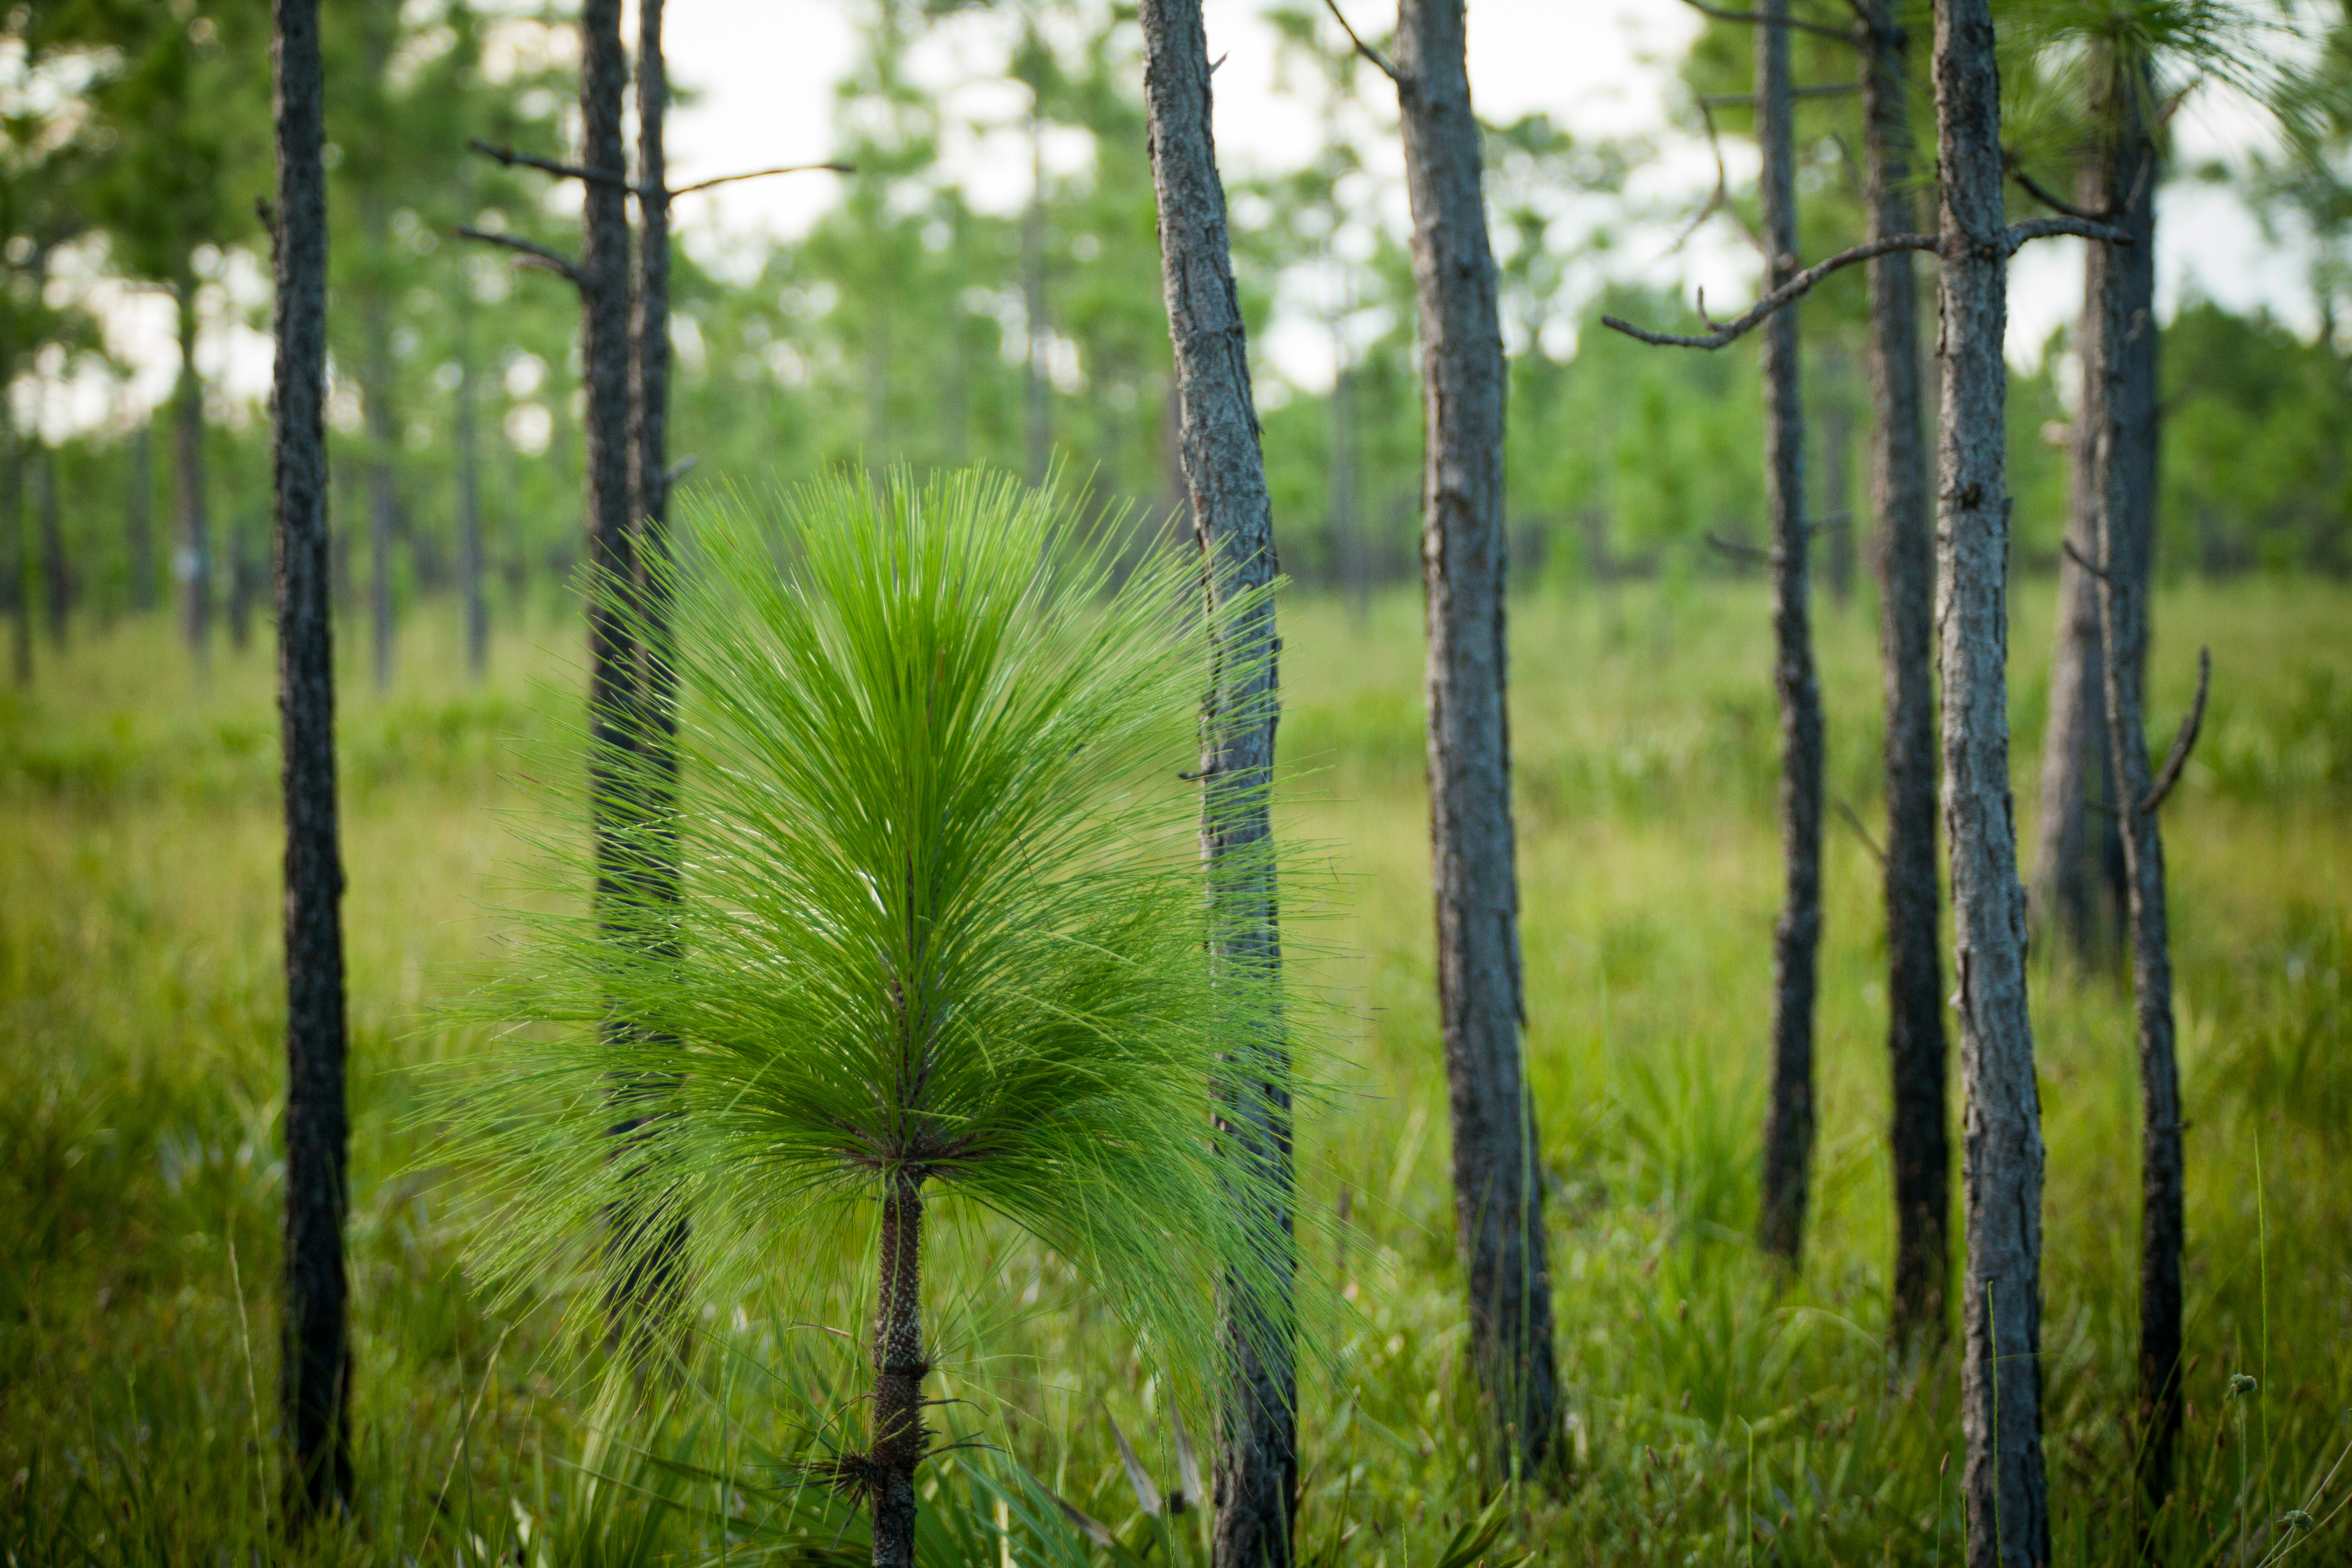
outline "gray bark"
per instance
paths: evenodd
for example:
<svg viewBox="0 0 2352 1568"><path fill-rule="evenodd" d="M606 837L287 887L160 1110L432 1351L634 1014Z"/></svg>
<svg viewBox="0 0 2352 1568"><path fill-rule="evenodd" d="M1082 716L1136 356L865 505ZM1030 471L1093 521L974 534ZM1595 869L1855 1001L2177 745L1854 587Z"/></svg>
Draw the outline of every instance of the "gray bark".
<svg viewBox="0 0 2352 1568"><path fill-rule="evenodd" d="M181 365L173 399L175 457L175 500L179 537L184 633L200 677L208 667L212 584L212 563L204 451L203 392L195 360L197 323L194 280L184 278L176 287Z"/></svg>
<svg viewBox="0 0 2352 1568"><path fill-rule="evenodd" d="M1884 753L1887 819L1884 872L1888 969L1888 1043L1893 1112L1890 1138L1897 1221L1893 1296L1894 1333L1943 1335L1948 1258L1948 1145L1936 837L1937 771L1933 670L1935 565L1922 415L1915 268L1909 252L1893 252L1870 264L1869 374L1877 415L1870 453L1873 505L1884 539L1881 652L1886 718ZM1872 0L1861 30L1868 206L1872 238L1914 230L1906 40L1893 0Z"/></svg>
<svg viewBox="0 0 2352 1568"><path fill-rule="evenodd" d="M275 111L278 151L276 275L277 346L272 405L281 774L287 834L284 935L288 986L284 1352L280 1418L293 1451L287 1484L296 1518L344 1510L352 1487L348 1437L350 1378L343 1229L347 1209L346 1025L340 899L342 889L333 737L334 710L325 424L327 231L319 0L275 0Z"/></svg>
<svg viewBox="0 0 2352 1568"><path fill-rule="evenodd" d="M2090 809L2088 802L2111 805L2115 795L2107 749L2099 607L2095 582L2069 553L2061 555L2048 710L2042 745L2032 902L2036 926L2072 961L2085 967L2100 965L2112 952L2121 918L2121 842L2110 820ZM2096 560L2097 544L2092 499L2099 484L2083 427L2099 419L2087 404L2078 417L2066 541L2085 559Z"/></svg>
<svg viewBox="0 0 2352 1568"><path fill-rule="evenodd" d="M1244 329L1231 263L1225 202L1212 135L1212 89L1200 0L1144 0L1139 12L1147 48L1146 91L1165 300L1170 321L1181 473L1213 608L1246 599L1249 608L1222 629L1202 728L1202 850L1215 907L1214 959L1271 982L1280 970L1278 916L1267 799L1278 720L1277 642L1270 589L1276 574L1274 537ZM1286 1568L1293 1560L1293 1511L1297 1481L1297 1382L1287 1301L1265 1302L1237 1278L1221 1289L1218 1426L1213 1463L1213 1557L1218 1568ZM1239 1069L1218 1114L1221 1150L1227 1158L1276 1176L1284 1206L1264 1219L1287 1237L1292 1163L1288 1057L1284 1040L1235 1041ZM1283 1289L1293 1260L1283 1258Z"/></svg>
<svg viewBox="0 0 2352 1568"><path fill-rule="evenodd" d="M128 607L137 614L152 609L154 602L155 559L152 521L152 446L151 422L143 420L131 437L125 523L129 577Z"/></svg>
<svg viewBox="0 0 2352 1568"><path fill-rule="evenodd" d="M880 1236L877 1304L873 1349L875 1382L867 1461L874 1469L872 1563L875 1568L913 1568L917 1500L913 1477L927 1447L928 1434L921 1414L921 1383L929 1368L924 1356L920 1307L921 1172L899 1171L888 1176Z"/></svg>
<svg viewBox="0 0 2352 1568"><path fill-rule="evenodd" d="M2116 787L2109 797L2126 872L2126 911L2142 1094L2143 1190L2137 1373L2139 1491L2146 1531L2169 1493L2183 1410L2178 1368L2182 1347L2183 1152L2163 849L2157 815L2136 807L2150 797L2153 783L2145 742L2144 676L2148 638L2157 455L2157 347L2153 309L2157 159L2154 82L2145 55L2108 46L2098 64L2093 116L2101 134L2093 173L2100 210L2114 211L2131 245L2090 247L2084 356L2085 416L2095 410L2097 424L2082 431L2090 447L2099 609L2108 767Z"/></svg>
<svg viewBox="0 0 2352 1568"><path fill-rule="evenodd" d="M1439 997L1447 1069L1459 1254L1468 1287L1472 1348L1495 1438L1509 1468L1532 1475L1549 1457L1559 1414L1538 1135L1523 1062L1524 1012L1508 729L1504 445L1507 378L1483 190L1482 152L1466 77L1464 0L1400 0L1395 61L1411 209L1425 425L1423 539L1428 644L1426 685Z"/></svg>
<svg viewBox="0 0 2352 1568"><path fill-rule="evenodd" d="M1938 127L1942 401L1937 530L1943 708L1944 807L1951 858L1964 1107L1963 1187L1967 1231L1962 1402L1969 1568L2037 1568L2051 1557L2042 1436L2040 1335L2043 1148L2025 975L2025 918L2009 779L2006 586L2011 503L2005 483L2006 268L1998 66L1990 0L1937 0L1934 61Z"/></svg>
<svg viewBox="0 0 2352 1568"><path fill-rule="evenodd" d="M1766 1121L1759 1242L1766 1251L1794 1264L1801 1254L1816 1118L1813 1097L1813 1022L1820 936L1823 717L1810 628L1810 526L1807 521L1799 308L1793 304L1774 314L1761 328L1767 510L1771 532L1775 641L1774 682L1782 751L1780 805L1785 883L1783 907L1774 932L1774 1001L1770 1094ZM1762 0L1755 38L1762 232L1767 249L1767 290L1779 288L1799 270L1789 48L1788 0Z"/></svg>

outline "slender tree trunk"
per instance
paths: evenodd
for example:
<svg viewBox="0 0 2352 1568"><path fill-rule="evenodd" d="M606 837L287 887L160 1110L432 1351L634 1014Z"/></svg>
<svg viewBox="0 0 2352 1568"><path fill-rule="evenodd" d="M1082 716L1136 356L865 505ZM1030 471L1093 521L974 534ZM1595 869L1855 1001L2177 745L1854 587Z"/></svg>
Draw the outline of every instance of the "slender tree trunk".
<svg viewBox="0 0 2352 1568"><path fill-rule="evenodd" d="M231 511L227 533L227 567L228 571L227 612L228 631L232 648L241 654L250 643L252 605L257 591L257 574L251 556L248 514L241 509Z"/></svg>
<svg viewBox="0 0 2352 1568"><path fill-rule="evenodd" d="M203 391L195 359L198 325L194 280L184 278L176 287L181 366L173 401L175 453L175 498L180 544L180 576L183 585L183 630L200 678L208 670L212 583L212 563L204 450Z"/></svg>
<svg viewBox="0 0 2352 1568"><path fill-rule="evenodd" d="M35 471L46 618L52 649L60 656L67 650L75 584L66 549L53 453L46 446L38 447Z"/></svg>
<svg viewBox="0 0 2352 1568"><path fill-rule="evenodd" d="M474 304L467 286L461 278L458 286L457 319L459 371L453 430L457 461L457 496L460 588L465 626L467 663L468 674L478 680L486 670L488 637L486 573L480 510L481 491L478 450L478 374L473 331Z"/></svg>
<svg viewBox="0 0 2352 1568"><path fill-rule="evenodd" d="M1771 1092L1766 1124L1760 1245L1793 1265L1801 1255L1815 1121L1813 1097L1813 1020L1820 933L1823 721L1810 628L1810 526L1804 515L1806 488L1799 312L1795 305L1776 313L1761 329L1766 442L1766 503L1771 529L1776 640L1774 680L1783 752L1780 803L1786 891L1774 941L1774 1002ZM1763 0L1759 12L1769 20L1755 29L1759 138L1764 153L1760 185L1769 288L1777 288L1798 269L1792 114L1786 0Z"/></svg>
<svg viewBox="0 0 2352 1568"><path fill-rule="evenodd" d="M276 256L277 356L272 396L279 704L287 846L284 935L288 986L284 1356L280 1418L292 1447L289 1500L296 1519L346 1509L352 1481L348 1442L350 1378L343 1231L347 1208L346 1029L340 898L344 884L339 848L324 416L327 245L319 0L274 0L278 171Z"/></svg>
<svg viewBox="0 0 2352 1568"><path fill-rule="evenodd" d="M0 531L5 531L5 557L0 563L0 608L5 608L10 618L12 679L18 687L28 686L33 678L34 659L27 575L28 562L24 519L25 468L22 438L13 426L5 397L0 397ZM12 362L0 359L0 368Z"/></svg>
<svg viewBox="0 0 2352 1568"><path fill-rule="evenodd" d="M613 901L630 898L627 826L612 819L627 781L614 769L635 744L636 648L627 621L627 598L635 577L635 530L631 527L629 479L631 248L624 187L614 179L591 179L583 183L583 245L577 279L583 309L587 553L591 574L589 612L589 694L594 805L599 902L617 913ZM622 123L627 68L620 34L620 0L582 0L582 163L591 170L625 176Z"/></svg>
<svg viewBox="0 0 2352 1568"><path fill-rule="evenodd" d="M1897 1224L1892 1311L1895 1337L1943 1337L1949 1250L1947 1053L1939 954L1933 611L1936 571L1924 437L1915 270L1909 251L1895 251L1870 263L1869 373L1877 417L1871 447L1873 504L1885 539L1881 646L1886 719L1883 754L1888 814L1884 873L1888 963L1888 1041L1893 1110L1890 1136ZM1893 0L1872 0L1861 30L1869 215L1872 238L1914 231L1906 37Z"/></svg>
<svg viewBox="0 0 2352 1568"><path fill-rule="evenodd" d="M1277 573L1271 512L1212 128L1212 85L1200 0L1144 0L1139 12L1147 49L1146 90L1166 306L1172 346L1181 471L1213 609L1247 598L1251 608L1223 629L1202 725L1202 850L1215 907L1214 959L1267 984L1279 975L1278 912L1267 799L1278 720L1277 637L1270 589ZM1227 1279L1222 1289L1219 1426L1213 1456L1214 1560L1219 1568L1286 1568L1293 1560L1293 1513L1297 1479L1297 1382L1288 1300L1263 1301L1240 1279ZM1285 1040L1234 1041L1238 1067L1217 1119L1224 1157L1274 1176L1285 1206L1264 1218L1288 1237L1292 1161L1288 1053ZM1283 1259L1285 1289L1293 1259Z"/></svg>
<svg viewBox="0 0 2352 1568"><path fill-rule="evenodd" d="M134 614L152 610L154 601L155 560L152 521L152 446L151 422L143 419L131 439L127 504L125 521L129 578L127 605Z"/></svg>
<svg viewBox="0 0 2352 1568"><path fill-rule="evenodd" d="M1963 1184L1968 1241L1962 1402L1969 1568L2036 1568L2050 1562L2049 1516L2042 1442L2040 1331L2043 1151L2025 973L2025 915L2009 780L2006 584L2011 503L2004 473L2006 266L1998 68L1990 0L1937 0L1934 64L1939 134L1943 418L1939 452L1937 536L1943 709L1944 805L1951 857L1965 1120Z"/></svg>
<svg viewBox="0 0 2352 1568"><path fill-rule="evenodd" d="M879 1275L873 1353L875 1375L868 1462L873 1468L873 1568L913 1568L917 1508L914 1474L925 1453L929 1436L922 1416L921 1383L929 1369L924 1352L920 1307L921 1174L900 1171L888 1176L879 1244Z"/></svg>
<svg viewBox="0 0 2352 1568"><path fill-rule="evenodd" d="M2112 805L2127 872L2127 916L2143 1103L2143 1188L2137 1382L2139 1432L2138 1475L2144 1540L2169 1493L2182 1414L2179 1366L2182 1345L2183 1152L2162 840L2155 812L2137 809L2153 786L2145 740L2144 675L2148 637L2157 457L2157 334L2153 319L2156 160L2153 81L2145 56L2109 45L2096 60L2092 119L2101 129L2093 177L2099 210L2116 213L2129 246L2092 245L2083 351L2085 424L2079 435L2089 446L2098 597Z"/></svg>
<svg viewBox="0 0 2352 1568"><path fill-rule="evenodd" d="M1510 772L1503 469L1507 377L1483 195L1481 143L1467 82L1463 0L1400 0L1396 63L1410 201L1425 415L1423 560L1428 626L1427 710L1436 910L1436 962L1448 1079L1459 1251L1469 1290L1472 1350L1501 1453L1511 1468L1531 1475L1547 1460L1559 1414L1538 1144L1523 1058L1524 1012Z"/></svg>
<svg viewBox="0 0 2352 1568"><path fill-rule="evenodd" d="M375 690L388 690L393 680L396 621L394 556L398 504L393 463L396 435L393 389L395 372L391 344L389 284L381 273L389 266L389 212L382 192L371 189L363 197L363 220L373 272L362 306L366 368L363 396L369 458L367 467L371 589L372 670Z"/></svg>

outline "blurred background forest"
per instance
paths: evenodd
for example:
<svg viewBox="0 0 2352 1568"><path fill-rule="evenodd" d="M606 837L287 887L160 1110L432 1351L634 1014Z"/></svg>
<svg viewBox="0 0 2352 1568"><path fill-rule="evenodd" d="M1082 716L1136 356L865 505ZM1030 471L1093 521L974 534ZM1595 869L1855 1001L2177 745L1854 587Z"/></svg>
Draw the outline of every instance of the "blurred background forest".
<svg viewBox="0 0 2352 1568"><path fill-rule="evenodd" d="M1695 250L1751 279L1750 37L1709 24L1662 63L1668 130L1586 133L1566 108L1488 125L1487 192L1509 356L1512 761L1524 890L1528 1082L1540 1108L1570 1481L1508 1492L1478 1547L1449 1559L1499 1480L1477 1431L1445 1174L1447 1111L1430 919L1419 604L1423 412L1402 198L1385 93L1318 4L1255 5L1268 56L1244 70L1317 132L1276 159L1224 164L1281 564L1285 758L1307 773L1282 815L1339 874L1300 892L1286 938L1345 1004L1352 1072L1343 1098L1303 1135L1301 1202L1327 1206L1337 1246L1306 1261L1356 1312L1301 1398L1300 1563L1499 1566L1522 1550L1549 1563L1940 1562L1962 1539L1956 1349L1898 1366L1888 1350L1889 1175L1877 533L1861 268L1809 297L1803 322L1827 726L1816 1207L1801 1276L1753 1245L1780 854L1757 348L1661 352L1597 324L1687 325ZM256 196L272 187L268 9L248 0L25 0L0 12L0 1537L12 1563L227 1561L276 1554L270 1389L286 1027L271 700L269 275ZM858 1347L842 1331L712 1310L710 1397L671 1423L618 1434L547 1354L555 1311L593 1282L493 1296L459 1262L473 1215L441 1162L415 1070L491 1048L447 1011L498 947L487 912L568 896L518 885L532 748L559 742L578 713L583 555L579 301L563 283L462 238L465 227L571 248L579 196L468 143L569 157L576 145L578 43L562 6L323 0L331 246L329 445L350 890L353 1510L364 1528L308 1543L319 1562L527 1563L840 1560L836 1513L779 1499L860 1387ZM2168 816L2189 1172L2187 1441L2168 1562L2345 1561L2347 1518L2282 1524L2315 1498L2341 1500L2352 1398L2352 23L2332 4L2280 33L2316 83L2300 139L2242 137L2213 156L2175 156L2158 199L2189 214L2218 195L2265 237L2285 291L2216 290L2166 276L2150 731L2190 705L2193 649L2210 646L2214 681L2203 737ZM820 158L854 171L782 175L823 189L782 237L700 232L684 205L671 283L679 510L830 468L988 464L1035 479L1056 467L1141 543L1181 507L1139 43L1130 7L840 0L855 37L830 141L739 146L680 181ZM2037 950L2032 971L2048 1145L2045 1438L2059 1561L2129 1563L2138 1156L2131 993L2118 965L2070 973ZM1075 1275L1020 1239L974 1226L940 1388L1056 1493L1103 1522L1115 1543L1071 1550L1127 1567L1201 1560L1199 1489L1155 1388ZM2066 327L2011 348L2011 726L2022 839L2048 705L2078 371ZM1853 62L1797 44L1805 251L1843 248L1864 231ZM941 1460L925 1517L967 1533L930 1561L1010 1563L981 1460ZM2072 134L2031 50L2003 61L2021 159L2063 185ZM932 55L976 23L991 47L961 64L992 95L940 90ZM1927 146L1926 5L1912 16L1913 96ZM2182 118L2230 99L2201 77Z"/></svg>

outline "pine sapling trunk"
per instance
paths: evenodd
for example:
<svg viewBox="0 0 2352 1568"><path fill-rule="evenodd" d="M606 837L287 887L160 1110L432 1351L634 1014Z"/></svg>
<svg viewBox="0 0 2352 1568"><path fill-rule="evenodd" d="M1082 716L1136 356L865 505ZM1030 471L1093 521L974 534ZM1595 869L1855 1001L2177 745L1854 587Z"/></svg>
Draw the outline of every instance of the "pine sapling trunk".
<svg viewBox="0 0 2352 1568"><path fill-rule="evenodd" d="M1266 852L1272 831L1265 793L1275 759L1278 652L1273 604L1263 596L1276 575L1271 513L1211 124L1212 78L1199 0L1146 0L1139 11L1147 49L1146 92L1163 279L1175 370L1176 447L1213 609L1258 595L1251 614L1233 618L1213 650L1216 667L1202 721L1202 847L1213 903L1213 960L1221 967L1270 983L1280 971L1277 891ZM1286 1568L1293 1560L1293 1513L1297 1479L1297 1383L1286 1300L1266 1302L1244 1279L1227 1279L1221 1289L1217 1438L1213 1454L1214 1560L1219 1568ZM1236 1193L1276 1192L1280 1207L1251 1228L1289 1237L1292 1175L1289 1061L1285 1040L1232 1041L1234 1086L1217 1113L1221 1153L1247 1173ZM1276 1258L1272 1288L1287 1298L1293 1258Z"/></svg>
<svg viewBox="0 0 2352 1568"><path fill-rule="evenodd" d="M1915 269L1909 253L1897 250L1870 263L1869 373L1877 416L1871 448L1872 502L1885 539L1881 650L1886 718L1884 759L1887 810L1884 875L1888 968L1888 1044L1893 1113L1890 1135L1897 1224L1892 1322L1896 1339L1943 1337L1948 1256L1948 1145L1936 827L1937 785L1933 677L1935 564L1923 424ZM1906 40L1893 0L1870 0L1861 33L1869 217L1873 239L1914 230Z"/></svg>
<svg viewBox="0 0 2352 1568"><path fill-rule="evenodd" d="M1804 515L1805 468L1799 311L1794 305L1775 313L1762 327L1767 504L1771 527L1775 647L1774 681L1783 752L1780 797L1785 882L1783 909L1775 930L1773 1045L1770 1099L1766 1124L1760 1242L1765 1250L1792 1264L1801 1255L1815 1121L1813 1093L1813 1020L1821 922L1821 858L1823 721L1810 629L1810 526ZM1769 289L1782 285L1798 268L1787 0L1762 0L1755 34L1759 134L1764 154L1760 185Z"/></svg>
<svg viewBox="0 0 2352 1568"><path fill-rule="evenodd" d="M1468 1289L1472 1351L1502 1469L1532 1477L1549 1457L1559 1413L1538 1140L1523 1058L1524 1016L1508 724L1504 446L1507 377L1483 189L1483 154L1466 74L1464 0L1400 0L1395 63L1412 216L1425 418L1423 558L1428 642L1426 685L1438 987L1448 1082L1458 1246Z"/></svg>
<svg viewBox="0 0 2352 1568"><path fill-rule="evenodd" d="M288 989L285 1249L286 1300L280 1420L292 1445L289 1508L297 1520L344 1508L352 1486L348 1438L350 1379L343 1230L347 1208L346 1020L340 899L342 889L333 736L334 701L324 415L327 245L322 89L318 0L275 0L278 170L276 257L277 358L272 395L278 676L286 835L284 931Z"/></svg>
<svg viewBox="0 0 2352 1568"><path fill-rule="evenodd" d="M155 560L152 521L152 440L150 422L143 421L131 437L125 526L129 575L128 607L135 614L152 609L154 599Z"/></svg>
<svg viewBox="0 0 2352 1568"><path fill-rule="evenodd" d="M50 643L54 651L62 655L68 647L74 585L64 534L54 455L45 447L38 448L35 474L37 483L37 507L46 618Z"/></svg>
<svg viewBox="0 0 2352 1568"><path fill-rule="evenodd" d="M2145 677L2154 533L2157 335L2153 321L2156 148L2153 132L2153 83L2144 54L2109 45L2099 61L2094 121L2102 128L2095 172L2102 202L2132 243L2090 247L2091 301L2084 350L2084 417L2099 416L2091 440L2097 563L2108 769L2116 783L2111 799L2126 872L2128 932L2143 1104L2143 1190L2137 1373L2138 1476L2144 1540L2169 1493L2183 1410L2178 1367L2182 1347L2183 1153L2163 850L2145 741Z"/></svg>
<svg viewBox="0 0 2352 1568"><path fill-rule="evenodd" d="M2025 920L2010 787L2006 674L2010 500L2005 481L2006 266L1999 82L1991 0L1937 0L1934 59L1939 142L1943 417L1939 452L1937 537L1943 710L1944 807L1950 847L1965 1120L1963 1188L1967 1226L1962 1403L1969 1568L2036 1568L2050 1562L2049 1512L2042 1438L2040 1333L2043 1147L2025 974Z"/></svg>
<svg viewBox="0 0 2352 1568"><path fill-rule="evenodd" d="M26 583L27 556L24 521L24 479L23 442L8 416L4 399L0 399L0 608L5 608L10 618L12 679L19 688L29 684L33 677L33 644Z"/></svg>
<svg viewBox="0 0 2352 1568"><path fill-rule="evenodd" d="M174 395L175 496L180 541L180 575L183 585L183 630L199 677L208 668L212 567L204 449L203 393L195 359L198 322L194 279L183 279L177 288L181 366Z"/></svg>
<svg viewBox="0 0 2352 1568"><path fill-rule="evenodd" d="M921 1385L929 1369L924 1358L920 1307L921 1175L902 1169L887 1175L879 1246L878 1296L873 1352L875 1375L869 1450L866 1457L873 1511L873 1568L913 1568L917 1505L913 1476L927 1448Z"/></svg>

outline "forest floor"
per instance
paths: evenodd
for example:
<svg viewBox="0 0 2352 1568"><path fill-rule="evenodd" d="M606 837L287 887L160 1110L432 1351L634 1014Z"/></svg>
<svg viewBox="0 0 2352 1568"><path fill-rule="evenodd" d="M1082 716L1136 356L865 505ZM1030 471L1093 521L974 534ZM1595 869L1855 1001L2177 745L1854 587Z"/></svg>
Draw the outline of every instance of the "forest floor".
<svg viewBox="0 0 2352 1568"><path fill-rule="evenodd" d="M549 896L517 879L530 805L517 747L569 721L577 633L555 610L499 641L486 684L466 681L440 606L404 626L395 690L367 690L359 624L347 621L342 732L352 1016L354 1519L293 1551L273 1542L281 1032L274 710L267 636L194 682L163 616L89 638L0 700L0 1550L10 1563L859 1562L863 1537L793 1467L858 1424L865 1316L854 1287L705 1311L699 1381L666 1417L608 1403L545 1353L551 1315L593 1283L549 1279L501 1298L458 1267L469 1215L464 1173L439 1165L415 1068L494 1047L443 1010L498 951L499 910ZM1801 1273L1784 1279L1752 1246L1779 863L1766 597L1753 584L1523 598L1511 623L1529 1052L1546 1168L1570 1477L1502 1490L1488 1563L1937 1563L1960 1552L1957 1371L1949 1354L1899 1362L1885 1348L1891 1242L1882 917L1873 854L1835 809L1828 830L1814 1194ZM2352 1342L2352 591L2322 584L2169 587L2157 602L2151 725L2168 739L2209 643L2215 674L2204 740L2167 815L2189 1138L2188 1427L2181 1481L2155 1555L2171 1563L2352 1562L2351 1466ZM1295 595L1284 609L1287 831L1320 847L1333 874L1294 879L1290 944L1336 998L1342 1089L1304 1131L1304 1196L1349 1221L1306 1262L1352 1304L1306 1379L1303 1561L1437 1565L1498 1481L1478 1455L1448 1193L1444 1081L1432 987L1417 595L1395 591L1362 608ZM2062 975L2037 957L2033 997L2048 1157L2043 1373L2057 1561L2129 1562L2138 1113L2127 988L2118 974ZM1169 1401L1087 1290L982 1218L948 1214L936 1251L941 1428L987 1438L1119 1538L1101 1557L1203 1562L1202 1510L1146 1518L1111 1433L1116 1420L1164 1493L1183 1484ZM1875 610L1863 598L1819 613L1832 797L1880 832ZM929 1558L994 1564L1051 1556L995 1456L972 1447L931 1467ZM2029 833L2049 647L2049 584L2019 591L2011 700L2021 827ZM778 1259L780 1280L834 1278L832 1259Z"/></svg>

